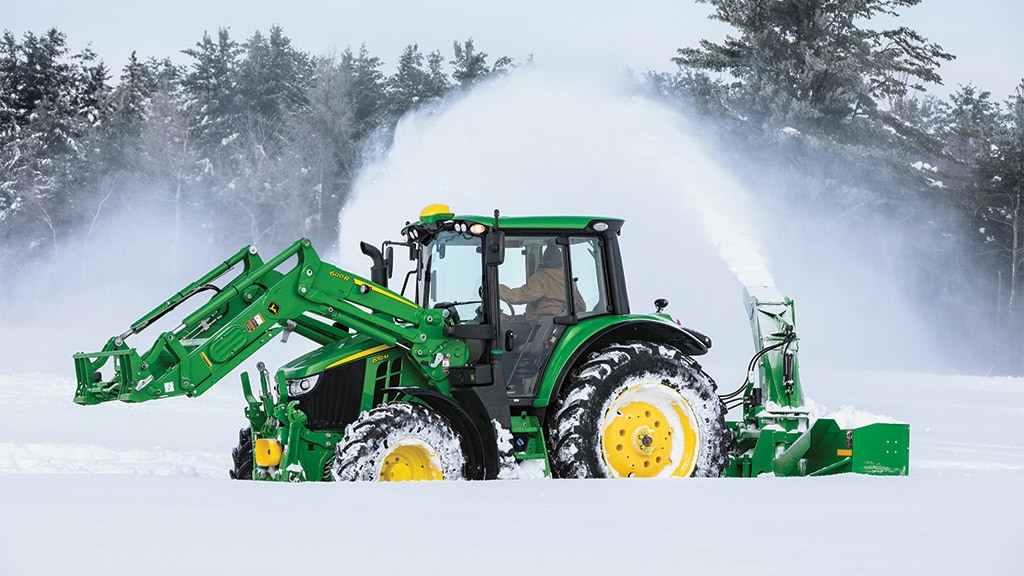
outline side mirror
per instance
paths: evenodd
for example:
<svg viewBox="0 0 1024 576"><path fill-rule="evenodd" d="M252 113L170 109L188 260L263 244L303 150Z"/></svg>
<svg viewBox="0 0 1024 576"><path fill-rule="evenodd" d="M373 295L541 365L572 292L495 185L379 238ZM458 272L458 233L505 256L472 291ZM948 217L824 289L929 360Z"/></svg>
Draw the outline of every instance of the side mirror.
<svg viewBox="0 0 1024 576"><path fill-rule="evenodd" d="M388 271L388 267L380 250L374 246L365 242L361 242L360 247L362 252L371 258L372 262L370 270L370 280L375 283L382 286L387 287L387 281L389 276Z"/></svg>
<svg viewBox="0 0 1024 576"><path fill-rule="evenodd" d="M394 251L392 246L387 246L385 253L384 261L386 269L386 274L389 279L393 277L394 263Z"/></svg>
<svg viewBox="0 0 1024 576"><path fill-rule="evenodd" d="M502 264L504 260L505 250L505 236L503 231L499 230L492 230L484 236L484 264L496 266Z"/></svg>

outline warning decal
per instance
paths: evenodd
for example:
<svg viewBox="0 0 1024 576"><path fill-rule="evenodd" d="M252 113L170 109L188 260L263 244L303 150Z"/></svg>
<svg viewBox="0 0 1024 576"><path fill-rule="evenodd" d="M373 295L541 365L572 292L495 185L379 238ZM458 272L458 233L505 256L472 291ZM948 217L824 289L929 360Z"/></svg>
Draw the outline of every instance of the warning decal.
<svg viewBox="0 0 1024 576"><path fill-rule="evenodd" d="M262 315L263 314L258 314L245 324L247 331L252 332L265 321Z"/></svg>

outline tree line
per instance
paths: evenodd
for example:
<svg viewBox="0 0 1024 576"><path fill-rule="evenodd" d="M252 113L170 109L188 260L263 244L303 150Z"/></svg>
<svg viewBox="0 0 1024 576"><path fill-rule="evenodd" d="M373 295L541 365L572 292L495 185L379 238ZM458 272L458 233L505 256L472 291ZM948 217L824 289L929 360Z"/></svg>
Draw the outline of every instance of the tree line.
<svg viewBox="0 0 1024 576"><path fill-rule="evenodd" d="M516 65L508 56L492 60L469 40L454 43L448 55L407 45L387 75L384 61L363 47L318 57L296 49L279 26L237 41L223 28L182 51L190 61L182 66L167 58L131 59L116 79L92 50L70 53L63 32L3 34L0 55L0 286L40 257L65 251L68 243L134 206L157 206L166 219L172 247L187 230L236 245L280 247L302 234L327 247L336 240L339 215L367 149L386 149L394 123L409 110L429 106L492 75L510 72ZM961 86L947 99L928 94L928 87L941 81L939 68L954 56L905 26L871 29L875 16L893 16L921 0L696 0L713 5L715 17L735 31L722 42L708 40L676 51L673 71L648 71L636 86L702 119L730 168L755 191L769 186L784 191L786 203L815 208L823 226L849 232L898 228L904 250L892 251L893 238L882 234L862 239L863 249L887 267L891 281L932 301L936 328L1000 351L992 370L1024 372L1024 82L1004 101L974 85Z"/></svg>
<svg viewBox="0 0 1024 576"><path fill-rule="evenodd" d="M831 0L696 0L714 7L712 18L728 24L733 32L721 43L705 39L697 46L681 47L673 59L677 71L648 73L648 87L657 95L705 120L730 166L753 190L780 189L788 206L811 207L821 226L856 237L864 253L889 271L887 280L926 303L934 330L948 334L950 350L973 350L983 368L1024 374L1024 80L1004 101L973 85L960 86L945 100L927 92L928 87L941 83L940 65L956 57L904 25L881 30L870 26L882 16L893 17L922 0L865 0L851 3ZM881 230L897 230L899 235L879 234Z"/></svg>
<svg viewBox="0 0 1024 576"><path fill-rule="evenodd" d="M350 190L367 141L382 134L383 139L400 116L412 108L432 105L448 94L515 67L510 57L491 59L470 40L453 43L451 56L436 50L426 54L415 43L404 48L390 76L383 71L385 62L364 47L317 57L295 48L279 26L237 42L226 28L207 34L183 52L191 62L179 66L168 58L139 60L134 53L117 80L91 49L71 54L64 33L54 29L17 38L5 30L0 51L0 284L38 257L62 252L69 243L127 207L154 206L171 217L169 242L174 245L181 233L199 231L233 245L255 244L275 248L305 235L324 247L334 244L338 231L338 214Z"/></svg>

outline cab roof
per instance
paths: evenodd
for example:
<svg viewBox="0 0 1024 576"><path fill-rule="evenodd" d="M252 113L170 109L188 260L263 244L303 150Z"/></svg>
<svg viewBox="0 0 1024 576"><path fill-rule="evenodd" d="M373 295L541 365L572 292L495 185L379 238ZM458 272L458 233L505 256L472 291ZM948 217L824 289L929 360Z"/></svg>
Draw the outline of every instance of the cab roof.
<svg viewBox="0 0 1024 576"><path fill-rule="evenodd" d="M509 217L501 216L457 215L445 205L432 205L425 208L420 214L420 221L413 224L426 225L448 221L459 221L482 224L490 228L496 225L502 229L533 230L561 230L602 231L607 230L618 231L624 223L624 219L595 216L573 216L559 215L537 216L515 216Z"/></svg>

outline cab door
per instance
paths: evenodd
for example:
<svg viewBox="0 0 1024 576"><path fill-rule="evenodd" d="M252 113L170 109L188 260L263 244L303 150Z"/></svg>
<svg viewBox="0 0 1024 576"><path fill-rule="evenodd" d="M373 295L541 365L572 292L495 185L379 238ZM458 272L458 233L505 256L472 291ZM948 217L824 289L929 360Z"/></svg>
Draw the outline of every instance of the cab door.
<svg viewBox="0 0 1024 576"><path fill-rule="evenodd" d="M568 327L599 313L606 313L606 286L603 269L603 254L598 237L542 234L507 235L504 261L498 269L501 306L500 319L505 348L502 362L508 396L512 405L531 404L536 395L543 375L559 340Z"/></svg>

